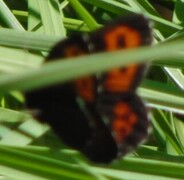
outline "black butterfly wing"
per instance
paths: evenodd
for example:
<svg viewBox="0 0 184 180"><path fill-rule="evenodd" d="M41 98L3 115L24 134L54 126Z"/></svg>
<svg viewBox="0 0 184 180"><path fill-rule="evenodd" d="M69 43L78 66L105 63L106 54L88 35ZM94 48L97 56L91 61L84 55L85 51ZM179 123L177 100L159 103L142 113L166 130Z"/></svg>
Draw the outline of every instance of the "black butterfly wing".
<svg viewBox="0 0 184 180"><path fill-rule="evenodd" d="M81 110L76 100L76 95L73 89L73 83L66 83L64 84L58 84L40 89L32 91L25 93L26 100L26 104L29 109L35 109L39 111L36 115L36 118L44 122L47 122L65 143L74 148L79 149L86 144L87 140L91 137L91 130L88 122L85 115ZM57 60L58 58L75 56L88 53L86 46L81 37L76 35L74 38L61 41L52 49L46 60L47 61ZM80 45L80 49L75 48L79 43ZM81 130L83 133L82 135Z"/></svg>

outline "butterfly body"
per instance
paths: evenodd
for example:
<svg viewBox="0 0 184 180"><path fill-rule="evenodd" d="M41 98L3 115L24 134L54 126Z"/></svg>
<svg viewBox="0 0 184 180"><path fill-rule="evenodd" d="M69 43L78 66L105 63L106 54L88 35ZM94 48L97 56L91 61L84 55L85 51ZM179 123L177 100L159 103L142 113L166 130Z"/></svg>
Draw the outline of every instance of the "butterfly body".
<svg viewBox="0 0 184 180"><path fill-rule="evenodd" d="M148 133L149 121L147 117L147 111L141 99L136 94L136 89L145 73L146 64L132 64L126 67L113 69L97 76L86 76L64 84L58 84L41 89L28 92L25 94L28 108L38 109L41 111L36 117L49 124L57 135L62 139L62 141L71 147L80 151L94 162L104 163L108 163L119 156L123 156L137 147L139 143L147 137ZM137 47L151 44L151 31L147 19L141 15L136 14L125 18L120 18L93 32L83 35L77 34L68 39L62 41L55 45L46 59L46 61L56 60L62 57L70 60L70 57L107 51L113 51L117 50Z"/></svg>

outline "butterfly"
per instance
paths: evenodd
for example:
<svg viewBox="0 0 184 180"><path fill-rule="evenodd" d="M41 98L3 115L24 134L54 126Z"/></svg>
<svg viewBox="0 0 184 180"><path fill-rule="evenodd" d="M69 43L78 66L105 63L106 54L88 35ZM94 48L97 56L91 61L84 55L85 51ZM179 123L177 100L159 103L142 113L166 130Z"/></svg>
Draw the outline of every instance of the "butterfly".
<svg viewBox="0 0 184 180"><path fill-rule="evenodd" d="M49 124L54 131L66 145L83 153L87 158L96 163L109 163L119 157L123 156L136 148L148 135L148 129L150 125L146 108L140 97L136 94L136 90L142 79L145 73L146 64L132 64L122 68L115 68L104 73L78 78L73 81L62 84L60 83L39 89L33 90L25 93L26 102L28 109L38 109L39 111L36 118ZM96 53L104 51L111 51L127 49L150 45L152 41L152 34L149 21L143 15L137 14L133 14L128 16L119 18L108 23L104 26L92 32L84 34L74 34L69 38L60 41L53 47L46 58L46 62L53 61L63 58L68 60L72 57Z"/></svg>

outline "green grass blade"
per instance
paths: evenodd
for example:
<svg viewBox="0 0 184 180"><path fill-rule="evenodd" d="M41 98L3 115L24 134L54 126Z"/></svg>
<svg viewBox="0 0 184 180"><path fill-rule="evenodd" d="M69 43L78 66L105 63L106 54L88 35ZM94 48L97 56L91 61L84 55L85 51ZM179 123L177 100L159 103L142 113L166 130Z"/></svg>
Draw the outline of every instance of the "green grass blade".
<svg viewBox="0 0 184 180"><path fill-rule="evenodd" d="M0 16L2 20L6 23L8 27L18 30L24 31L24 29L17 19L16 18L11 12L10 10L4 2L5 1L1 0L0 3Z"/></svg>

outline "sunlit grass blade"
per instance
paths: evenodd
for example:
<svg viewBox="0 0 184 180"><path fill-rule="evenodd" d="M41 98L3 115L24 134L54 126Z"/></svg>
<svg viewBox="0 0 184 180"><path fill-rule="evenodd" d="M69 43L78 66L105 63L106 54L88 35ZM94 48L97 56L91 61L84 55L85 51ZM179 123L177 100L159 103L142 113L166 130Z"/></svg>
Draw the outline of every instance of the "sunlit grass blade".
<svg viewBox="0 0 184 180"><path fill-rule="evenodd" d="M15 49L3 47L0 47L0 55L1 53L0 62L0 68L1 72L8 73L16 73L25 72L26 68L27 70L34 69L38 68L43 61L43 57L37 56L39 55L32 54L20 49Z"/></svg>
<svg viewBox="0 0 184 180"><path fill-rule="evenodd" d="M40 9L40 13L43 25L44 31L47 34L52 34L59 35L62 37L60 38L65 37L66 33L61 18L62 17L60 13L59 4L57 0L51 0L53 1L48 0L48 1L43 0L39 0L38 2Z"/></svg>
<svg viewBox="0 0 184 180"><path fill-rule="evenodd" d="M83 180L88 179L94 179L91 177L81 169L75 166L70 166L69 164L59 161L47 158L29 153L27 153L20 151L11 149L11 148L0 146L0 155L1 153L0 159L1 165L8 166L12 168L20 170L24 172L31 173L33 173L39 177L42 177L50 179L63 179L61 178L68 179L79 179Z"/></svg>
<svg viewBox="0 0 184 180"><path fill-rule="evenodd" d="M182 91L171 85L166 84L149 80L147 80L143 82L142 86L138 90L139 95L141 95L144 99L148 101L151 107L155 107L163 109L168 111L169 110L179 113L184 113L184 96L183 91Z"/></svg>
<svg viewBox="0 0 184 180"><path fill-rule="evenodd" d="M94 30L98 27L100 26L98 24L95 20L82 5L78 0L69 0L70 5L74 8L77 13L84 21L89 27L91 30Z"/></svg>
<svg viewBox="0 0 184 180"><path fill-rule="evenodd" d="M6 23L8 27L18 30L24 31L24 29L17 19L16 18L12 13L8 7L3 1L4 0L1 0L0 3L0 16L2 20Z"/></svg>

